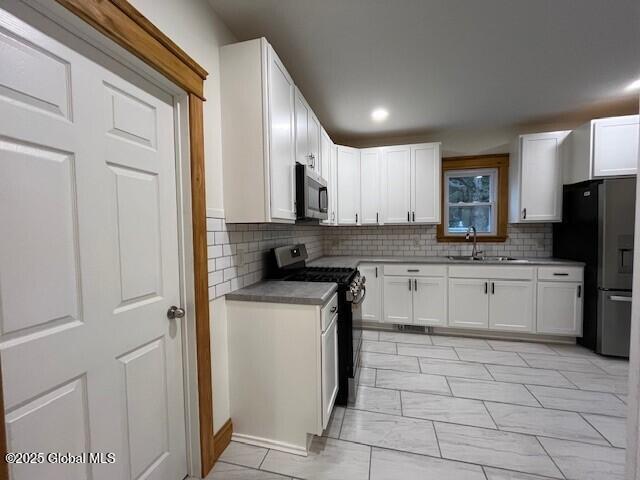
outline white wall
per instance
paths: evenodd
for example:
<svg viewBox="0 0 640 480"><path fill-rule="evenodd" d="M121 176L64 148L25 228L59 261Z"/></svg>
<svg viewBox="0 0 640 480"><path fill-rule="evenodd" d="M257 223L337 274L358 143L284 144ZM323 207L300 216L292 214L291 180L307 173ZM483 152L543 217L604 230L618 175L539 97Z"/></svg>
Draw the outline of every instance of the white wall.
<svg viewBox="0 0 640 480"><path fill-rule="evenodd" d="M223 204L220 91L219 84L219 47L236 41L235 37L221 21L206 0L130 0L135 7L197 62L208 71L209 75L204 85L204 131L207 217L223 217ZM218 430L230 416L229 403L226 312L223 298L210 303L214 419L214 431Z"/></svg>
<svg viewBox="0 0 640 480"><path fill-rule="evenodd" d="M133 5L189 55L208 71L209 75L204 85L204 93L206 100L204 107L204 124L207 204L208 216L223 217L223 209L220 90L219 85L219 47L237 41L234 36L213 10L206 0L129 0Z"/></svg>

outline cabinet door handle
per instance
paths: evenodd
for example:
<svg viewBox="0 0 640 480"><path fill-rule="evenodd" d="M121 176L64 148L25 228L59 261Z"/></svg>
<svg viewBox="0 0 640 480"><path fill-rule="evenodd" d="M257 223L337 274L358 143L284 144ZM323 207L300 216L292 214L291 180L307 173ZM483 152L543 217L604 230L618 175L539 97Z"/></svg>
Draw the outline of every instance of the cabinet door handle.
<svg viewBox="0 0 640 480"><path fill-rule="evenodd" d="M527 215L527 210L525 207L523 210L523 219L526 219Z"/></svg>
<svg viewBox="0 0 640 480"><path fill-rule="evenodd" d="M493 282L491 282L491 294L495 294L495 283Z"/></svg>
<svg viewBox="0 0 640 480"><path fill-rule="evenodd" d="M414 279L414 291L417 291L417 279Z"/></svg>
<svg viewBox="0 0 640 480"><path fill-rule="evenodd" d="M412 221L415 222L415 212L412 212Z"/></svg>
<svg viewBox="0 0 640 480"><path fill-rule="evenodd" d="M578 285L577 293L577 297L580 298L581 298L582 294L582 286L580 285Z"/></svg>
<svg viewBox="0 0 640 480"><path fill-rule="evenodd" d="M408 210L407 215L407 222L410 222L410 213Z"/></svg>
<svg viewBox="0 0 640 480"><path fill-rule="evenodd" d="M484 285L484 293L487 294L488 292L488 282L485 282Z"/></svg>
<svg viewBox="0 0 640 480"><path fill-rule="evenodd" d="M376 216L376 223L379 223L379 214L377 211Z"/></svg>
<svg viewBox="0 0 640 480"><path fill-rule="evenodd" d="M375 267L375 277L378 278L378 267Z"/></svg>
<svg viewBox="0 0 640 480"><path fill-rule="evenodd" d="M419 269L407 269L407 272L412 273L416 273L420 271Z"/></svg>
<svg viewBox="0 0 640 480"><path fill-rule="evenodd" d="M568 276L569 274L570 273L562 272L554 272L553 275L556 276Z"/></svg>
<svg viewBox="0 0 640 480"><path fill-rule="evenodd" d="M355 223L358 223L358 213L356 213L355 216Z"/></svg>
<svg viewBox="0 0 640 480"><path fill-rule="evenodd" d="M409 291L411 291L412 283L411 279L408 280Z"/></svg>

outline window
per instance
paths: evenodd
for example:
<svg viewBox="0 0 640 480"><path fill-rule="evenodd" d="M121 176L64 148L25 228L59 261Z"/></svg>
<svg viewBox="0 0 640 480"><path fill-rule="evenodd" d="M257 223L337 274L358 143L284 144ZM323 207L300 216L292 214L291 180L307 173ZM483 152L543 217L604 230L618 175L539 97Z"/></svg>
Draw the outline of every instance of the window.
<svg viewBox="0 0 640 480"><path fill-rule="evenodd" d="M442 169L442 222L437 229L438 241L455 242L465 241L465 235L470 226L476 228L479 241L501 242L506 240L508 181L508 154L466 157L444 158Z"/></svg>
<svg viewBox="0 0 640 480"><path fill-rule="evenodd" d="M444 222L447 235L465 234L470 226L476 227L478 235L495 235L497 226L496 217L496 195L497 169L479 169L477 170L453 170L445 172L445 201L448 205L444 213Z"/></svg>

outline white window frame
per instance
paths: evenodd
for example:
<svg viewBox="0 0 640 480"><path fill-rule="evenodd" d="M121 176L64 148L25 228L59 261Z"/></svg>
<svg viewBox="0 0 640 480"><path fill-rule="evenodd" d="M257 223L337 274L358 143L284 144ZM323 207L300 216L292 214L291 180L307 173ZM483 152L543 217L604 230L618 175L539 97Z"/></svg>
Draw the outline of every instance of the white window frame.
<svg viewBox="0 0 640 480"><path fill-rule="evenodd" d="M489 232L477 232L478 236L497 236L497 203L498 177L498 168L482 168L480 169L469 169L449 170L445 172L444 185L444 200L445 204L444 213L444 232L446 236L463 236L467 232L451 232L449 229L449 206L490 206L491 214L490 220L491 226ZM490 198L489 202L473 202L469 203L465 202L453 203L449 203L449 177L461 177L478 176L490 175Z"/></svg>

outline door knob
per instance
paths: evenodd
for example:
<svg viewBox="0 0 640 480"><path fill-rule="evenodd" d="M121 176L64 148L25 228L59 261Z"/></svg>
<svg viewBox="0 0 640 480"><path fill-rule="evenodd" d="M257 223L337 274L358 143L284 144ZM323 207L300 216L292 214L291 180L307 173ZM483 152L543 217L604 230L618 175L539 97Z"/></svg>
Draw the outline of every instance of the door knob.
<svg viewBox="0 0 640 480"><path fill-rule="evenodd" d="M167 314L168 319L183 318L185 315L185 310L176 306L172 306L168 309Z"/></svg>

